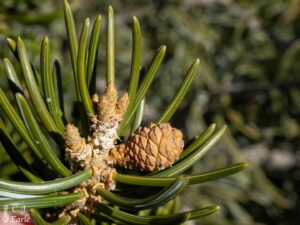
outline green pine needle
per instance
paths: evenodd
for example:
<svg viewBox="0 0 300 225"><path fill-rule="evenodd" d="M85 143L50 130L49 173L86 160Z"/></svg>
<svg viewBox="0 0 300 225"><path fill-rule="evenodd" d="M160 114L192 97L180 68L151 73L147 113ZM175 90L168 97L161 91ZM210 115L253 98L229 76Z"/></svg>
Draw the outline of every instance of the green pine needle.
<svg viewBox="0 0 300 225"><path fill-rule="evenodd" d="M87 113L93 115L94 113L91 98L90 98L87 84L86 79L87 81L86 75L87 71L86 64L86 55L87 49L86 49L88 34L89 30L90 22L89 18L87 18L82 28L79 45L77 60L78 78L79 89L82 101L84 106Z"/></svg>
<svg viewBox="0 0 300 225"><path fill-rule="evenodd" d="M132 54L131 69L129 85L128 90L129 100L133 100L136 94L139 82L141 63L141 52L142 54L141 47L141 32L139 22L137 18L133 16L132 35L132 47L133 45Z"/></svg>
<svg viewBox="0 0 300 225"><path fill-rule="evenodd" d="M172 100L170 102L166 109L157 121L157 123L164 123L168 122L173 115L176 111L179 105L182 101L186 93L194 78L199 66L200 60L198 59L196 59L194 63L192 65L187 73L186 77L180 86Z"/></svg>
<svg viewBox="0 0 300 225"><path fill-rule="evenodd" d="M42 160L43 158L42 154L40 152L29 135L24 123L19 115L14 109L7 98L3 90L0 87L0 105L17 131L28 145L32 151L36 154L36 156Z"/></svg>
<svg viewBox="0 0 300 225"><path fill-rule="evenodd" d="M102 22L102 18L100 14L96 19L93 25L89 46L88 56L87 71L87 82L86 80L88 87L89 87L95 86L96 85L91 83L93 82L95 83L95 78L92 78L96 76L97 60L97 56L100 39L100 35Z"/></svg>
<svg viewBox="0 0 300 225"><path fill-rule="evenodd" d="M30 108L23 95L16 93L16 98L22 117L28 131L32 139L35 140L35 144L40 151L43 157L56 172L65 177L71 175L71 171L67 168L65 166L56 155L49 144L46 138L41 130L30 109Z"/></svg>
<svg viewBox="0 0 300 225"><path fill-rule="evenodd" d="M127 184L143 186L158 187L165 186L169 185L177 179L177 177L176 176L168 177L158 177L142 176L126 175L117 173L115 176L115 180L119 182ZM212 171L204 173L195 174L191 175L185 175L187 176L189 180L189 184L197 184L206 182L219 179L228 176L232 175L241 171L247 168L249 164L245 163L240 163L235 165Z"/></svg>
<svg viewBox="0 0 300 225"><path fill-rule="evenodd" d="M57 206L61 206L69 204L82 198L83 197L83 193L79 192L70 194L62 195L60 194L56 195L52 195L43 197L31 198L21 199L5 200L1 200L0 203L0 210L7 210L12 209L16 210L20 209L21 210L25 208L26 209L36 209L47 208Z"/></svg>
<svg viewBox="0 0 300 225"><path fill-rule="evenodd" d="M177 179L172 183L168 186L166 186L163 190L152 196L149 196L145 198L141 199L137 199L127 198L120 196L118 196L104 189L100 188L97 189L97 191L101 196L102 197L113 204L123 208L127 208L137 210L149 209L154 208L165 203L174 198L178 195L184 190L187 185L189 181L187 177L180 177Z"/></svg>
<svg viewBox="0 0 300 225"><path fill-rule="evenodd" d="M56 81L53 76L53 73L51 73L50 62L50 46L48 37L45 37L43 41L42 40L41 53L41 57L40 61L41 67L41 71L42 85L44 93L44 98L48 108L49 112L53 119L56 125L59 129L60 133L64 133L64 124L62 118L62 113L60 109L59 102L58 104L57 99L55 85L54 81Z"/></svg>
<svg viewBox="0 0 300 225"><path fill-rule="evenodd" d="M19 36L17 43L17 49L20 62L24 77L25 82L33 103L37 112L43 123L49 132L53 132L59 134L63 137L64 135L57 127L54 122L47 108L41 95L37 84L33 73L31 65L29 61L27 53L23 42L21 38Z"/></svg>
<svg viewBox="0 0 300 225"><path fill-rule="evenodd" d="M114 40L114 16L113 9L110 5L108 8L107 25L107 37L106 42L107 40L106 59L106 82L107 86L110 82L115 82L115 57Z"/></svg>
<svg viewBox="0 0 300 225"><path fill-rule="evenodd" d="M80 172L71 176L69 176L65 178L57 179L52 181L48 181L34 184L29 182L21 182L11 181L0 179L0 188L8 191L13 193L32 194L38 195L39 194L47 194L65 190L78 185L83 181L88 179L92 174L92 170L90 168L89 170Z"/></svg>

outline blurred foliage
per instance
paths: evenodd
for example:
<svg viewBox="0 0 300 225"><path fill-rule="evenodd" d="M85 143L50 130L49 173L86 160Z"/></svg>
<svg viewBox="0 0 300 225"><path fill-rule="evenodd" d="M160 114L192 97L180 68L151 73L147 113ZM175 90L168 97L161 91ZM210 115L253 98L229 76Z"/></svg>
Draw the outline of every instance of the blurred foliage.
<svg viewBox="0 0 300 225"><path fill-rule="evenodd" d="M76 20L82 22L82 16L88 14L94 18L110 4L114 6L116 17L116 74L125 84L129 77L131 54L131 14L136 16L140 19L143 36L143 60L148 60L152 52L161 44L166 44L168 48L166 60L151 91L151 102L146 102L145 115L148 120L157 120L158 113L169 100L183 77L188 65L198 56L201 60L201 69L186 100L171 122L184 129L188 135L186 139L198 134L211 122L225 123L229 124L231 133L226 134L214 157L210 157L194 168L195 171L205 171L213 167L221 167L229 162L243 160L250 160L252 167L247 172L227 179L227 183L221 182L214 182L195 188L193 192L188 192L183 200L183 207L190 207L192 203L198 207L213 202L219 202L223 207L218 215L205 218L200 224L271 224L278 225L297 224L300 219L298 213L300 206L298 198L300 187L299 165L300 129L299 121L300 113L300 0L294 0L210 0L202 0L110 1L87 1L74 0L70 2L75 10ZM6 0L0 2L0 54L2 59L8 48L3 46L5 42L4 36L24 36L33 56L39 51L39 44L45 32L51 35L53 54L63 62L70 59L65 54L67 48L61 10L62 1L54 0L45 1L37 0ZM100 76L106 75L103 68L105 48L103 46L105 40L101 40L99 63ZM71 68L66 67L62 68L64 76L64 89L72 88L68 82L71 75ZM2 169L6 164L2 162L0 171L14 171ZM221 185L222 189L214 190ZM105 84L97 83L98 87ZM40 59L32 57L33 61ZM66 98L75 98L71 95Z"/></svg>

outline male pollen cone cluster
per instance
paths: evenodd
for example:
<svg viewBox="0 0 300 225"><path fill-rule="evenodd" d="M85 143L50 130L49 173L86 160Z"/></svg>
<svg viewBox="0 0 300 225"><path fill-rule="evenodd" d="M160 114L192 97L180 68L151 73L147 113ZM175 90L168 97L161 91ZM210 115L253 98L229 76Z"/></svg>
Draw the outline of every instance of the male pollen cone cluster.
<svg viewBox="0 0 300 225"><path fill-rule="evenodd" d="M114 163L109 157L109 151L115 147L115 143L118 138L118 128L120 123L129 103L128 93L119 96L114 83L110 82L106 88L103 96L94 95L92 101L95 111L95 115L90 115L91 126L90 127L91 134L86 140L80 136L78 128L71 124L66 125L66 157L70 164L72 171L84 170L85 169L92 168L94 172L93 176L88 181L87 186L92 186L102 184L104 188L111 190L115 188L115 183L113 179L113 176L115 172Z"/></svg>

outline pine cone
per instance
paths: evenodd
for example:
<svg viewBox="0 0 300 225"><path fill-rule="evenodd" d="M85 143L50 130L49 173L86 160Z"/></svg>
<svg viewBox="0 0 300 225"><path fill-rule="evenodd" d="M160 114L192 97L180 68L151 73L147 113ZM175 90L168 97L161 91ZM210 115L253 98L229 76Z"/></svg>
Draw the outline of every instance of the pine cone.
<svg viewBox="0 0 300 225"><path fill-rule="evenodd" d="M159 124L155 124L151 123L144 127L140 127L129 139L125 144L111 150L110 154L111 158L115 159L117 163L126 168L138 167L139 169L148 171L161 170L171 166L177 160L183 149L184 144L182 132L180 130L173 128L169 123Z"/></svg>

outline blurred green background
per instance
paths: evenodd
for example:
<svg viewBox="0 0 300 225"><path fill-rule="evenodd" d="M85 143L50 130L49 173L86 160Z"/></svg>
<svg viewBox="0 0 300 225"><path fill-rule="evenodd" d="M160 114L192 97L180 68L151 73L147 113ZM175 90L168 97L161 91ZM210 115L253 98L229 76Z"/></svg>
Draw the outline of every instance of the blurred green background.
<svg viewBox="0 0 300 225"><path fill-rule="evenodd" d="M186 142L205 129L212 121L220 125L226 123L230 128L218 146L189 172L206 171L236 162L248 161L251 165L248 170L229 178L189 188L182 198L182 208L192 208L205 206L212 202L222 205L221 211L194 224L214 225L218 224L250 225L254 224L293 225L300 224L300 205L298 197L300 193L300 151L299 127L300 106L300 0L174 0L125 0L121 1L89 0L69 0L75 16L79 31L83 20L88 15L93 21L99 13L104 16L108 5L112 5L115 11L116 35L116 77L119 88L125 91L130 72L131 50L131 30L132 16L136 16L140 20L143 36L143 62L148 62L155 50L162 44L167 45L167 57L146 100L145 117L144 123L155 120L163 106L168 102L180 84L185 72L195 58L199 57L201 61L200 70L185 100L171 122L175 126L184 130ZM62 10L63 0L1 0L0 5L0 55L2 59L10 54L4 38L22 36L30 51L32 62L38 67L41 40L45 35L49 36L52 49L52 60L57 59L63 64L62 72L67 101L74 99L71 69ZM103 92L105 69L105 39L102 35L99 56L97 88L99 93ZM14 176L17 171L9 162L7 157L0 157L0 175L6 177ZM0 79L2 87L6 85L2 63L0 69ZM68 111L72 114L72 104Z"/></svg>

